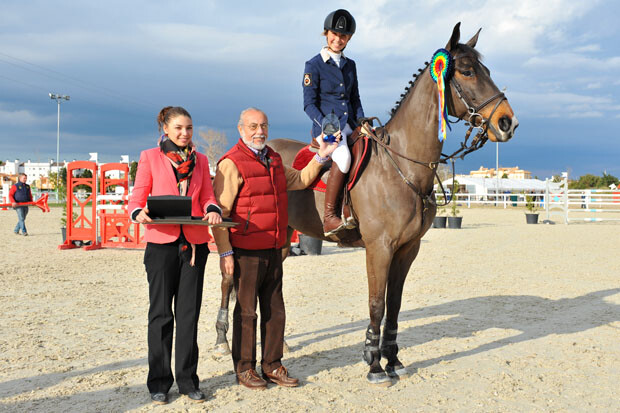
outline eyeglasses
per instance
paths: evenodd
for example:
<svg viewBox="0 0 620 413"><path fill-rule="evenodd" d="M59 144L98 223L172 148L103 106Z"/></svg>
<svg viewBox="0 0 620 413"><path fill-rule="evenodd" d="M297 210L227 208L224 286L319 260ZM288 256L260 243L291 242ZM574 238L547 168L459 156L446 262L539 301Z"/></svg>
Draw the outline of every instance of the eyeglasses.
<svg viewBox="0 0 620 413"><path fill-rule="evenodd" d="M246 126L252 131L256 131L257 130L259 126L264 130L268 130L269 126L269 124L265 123L258 124L256 123L252 123Z"/></svg>

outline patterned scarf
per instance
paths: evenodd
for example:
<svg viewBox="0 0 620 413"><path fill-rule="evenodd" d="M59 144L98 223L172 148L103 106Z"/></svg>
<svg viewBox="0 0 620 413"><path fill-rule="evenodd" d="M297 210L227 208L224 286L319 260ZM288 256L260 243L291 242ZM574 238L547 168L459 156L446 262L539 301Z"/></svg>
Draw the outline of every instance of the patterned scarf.
<svg viewBox="0 0 620 413"><path fill-rule="evenodd" d="M180 148L164 135L162 135L159 144L161 150L172 165L174 169L180 196L186 196L188 191L189 182L196 162L196 154L195 147L192 142L185 148ZM179 242L179 255L183 261L189 262L190 266L194 266L196 249L195 244L189 243L186 239L182 230L181 231Z"/></svg>
<svg viewBox="0 0 620 413"><path fill-rule="evenodd" d="M159 143L160 148L164 154L171 163L174 169L179 189L180 196L186 196L189 184L189 181L196 163L196 154L195 147L192 143L182 150L168 138L163 135Z"/></svg>

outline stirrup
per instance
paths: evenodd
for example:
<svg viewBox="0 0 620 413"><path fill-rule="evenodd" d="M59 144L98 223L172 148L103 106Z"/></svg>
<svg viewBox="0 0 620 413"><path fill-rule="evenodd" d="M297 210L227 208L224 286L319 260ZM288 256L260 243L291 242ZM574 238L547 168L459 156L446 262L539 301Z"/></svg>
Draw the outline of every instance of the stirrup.
<svg viewBox="0 0 620 413"><path fill-rule="evenodd" d="M347 229L346 225L343 223L341 223L338 227L328 232L324 232L324 236L327 237L332 236L330 235L335 235L345 229Z"/></svg>
<svg viewBox="0 0 620 413"><path fill-rule="evenodd" d="M357 224L354 218L351 216L345 218L343 214L342 220L343 222L343 227L346 229L353 229L357 227Z"/></svg>

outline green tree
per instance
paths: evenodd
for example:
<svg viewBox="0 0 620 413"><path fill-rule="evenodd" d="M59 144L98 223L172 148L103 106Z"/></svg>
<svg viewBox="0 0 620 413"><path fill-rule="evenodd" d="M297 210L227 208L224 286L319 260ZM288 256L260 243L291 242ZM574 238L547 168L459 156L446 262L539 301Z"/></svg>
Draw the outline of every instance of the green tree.
<svg viewBox="0 0 620 413"><path fill-rule="evenodd" d="M601 179L601 186L607 187L607 188L612 184L614 184L618 186L620 184L620 180L616 177L612 175L604 173Z"/></svg>
<svg viewBox="0 0 620 413"><path fill-rule="evenodd" d="M134 161L133 160L130 164L129 171L129 179L132 183L135 182L136 173L137 173L138 162Z"/></svg>

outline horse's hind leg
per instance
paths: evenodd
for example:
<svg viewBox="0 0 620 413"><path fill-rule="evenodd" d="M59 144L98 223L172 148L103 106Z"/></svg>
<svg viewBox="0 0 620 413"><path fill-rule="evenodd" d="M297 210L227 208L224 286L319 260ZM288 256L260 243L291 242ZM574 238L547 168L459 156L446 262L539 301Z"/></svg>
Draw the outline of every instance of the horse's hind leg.
<svg viewBox="0 0 620 413"><path fill-rule="evenodd" d="M391 385L391 380L383 369L380 364L381 357L380 346L380 326L385 310L385 296L387 275L391 260L391 251L387 251L385 246L381 246L367 245L366 252L367 270L369 293L370 324L367 329L363 353L364 359L370 366L367 378L371 384L382 385Z"/></svg>
<svg viewBox="0 0 620 413"><path fill-rule="evenodd" d="M398 349L397 340L398 320L398 316L401 306L404 283L412 263L417 255L420 245L420 241L418 240L405 245L400 248L394 256L388 277L387 296L387 304L386 319L384 327L381 348L381 355L387 359L387 363L385 370L388 376L392 378L403 378L410 375L397 357Z"/></svg>
<svg viewBox="0 0 620 413"><path fill-rule="evenodd" d="M229 327L228 318L228 311L231 293L233 289L233 275L222 275L221 290L222 296L220 309L218 313L216 324L216 331L217 335L215 347L215 352L221 355L227 355L231 353L229 344L226 335Z"/></svg>

